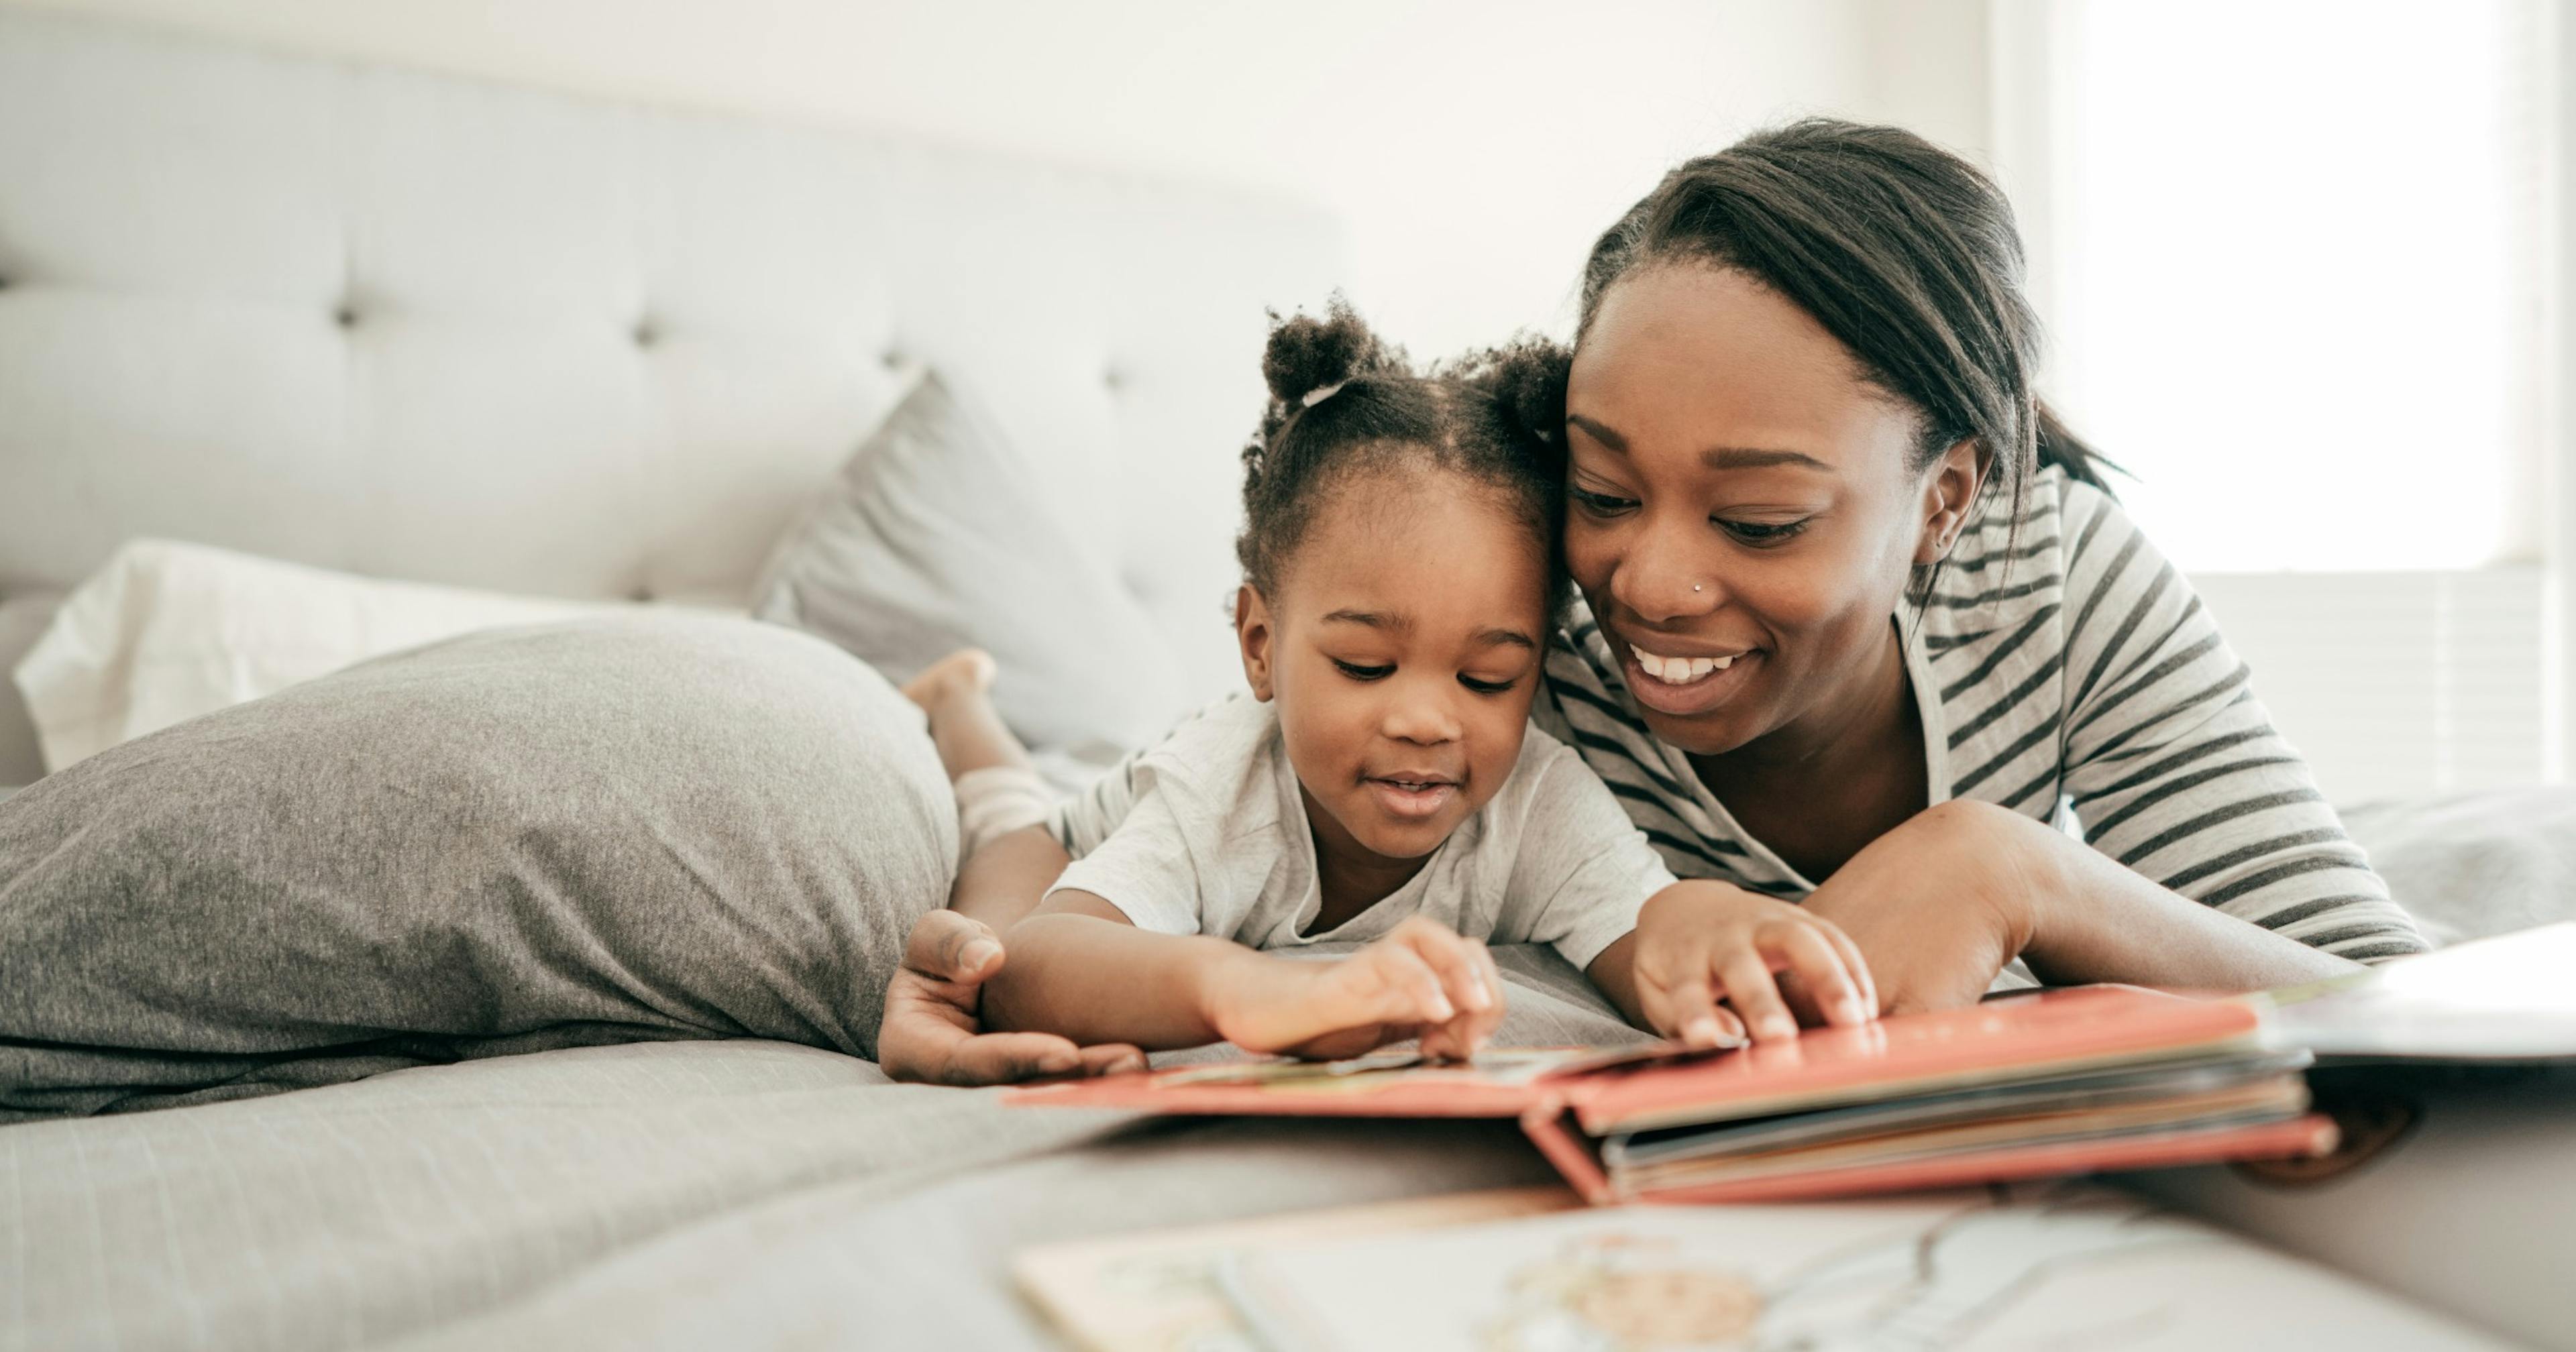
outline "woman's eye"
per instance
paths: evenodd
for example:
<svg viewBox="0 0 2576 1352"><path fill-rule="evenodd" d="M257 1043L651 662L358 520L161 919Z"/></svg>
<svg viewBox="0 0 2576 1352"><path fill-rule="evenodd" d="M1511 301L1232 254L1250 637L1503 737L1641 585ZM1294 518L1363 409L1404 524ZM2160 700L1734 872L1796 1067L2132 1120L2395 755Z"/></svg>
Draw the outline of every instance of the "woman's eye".
<svg viewBox="0 0 2576 1352"><path fill-rule="evenodd" d="M1716 523L1732 537L1745 544L1756 546L1776 545L1801 533L1810 524L1807 519L1777 523L1720 520Z"/></svg>
<svg viewBox="0 0 2576 1352"><path fill-rule="evenodd" d="M1569 498L1580 508L1590 514L1601 516L1613 516L1632 509L1637 505L1636 500L1592 492L1578 487L1569 486L1567 490Z"/></svg>
<svg viewBox="0 0 2576 1352"><path fill-rule="evenodd" d="M1334 664L1342 674L1354 680L1365 682L1379 680L1391 674L1395 668L1390 664L1369 666L1334 659Z"/></svg>
<svg viewBox="0 0 2576 1352"><path fill-rule="evenodd" d="M1482 680L1462 674L1458 679L1465 687L1477 693L1487 695L1499 695L1512 689L1517 683L1517 678L1501 681Z"/></svg>

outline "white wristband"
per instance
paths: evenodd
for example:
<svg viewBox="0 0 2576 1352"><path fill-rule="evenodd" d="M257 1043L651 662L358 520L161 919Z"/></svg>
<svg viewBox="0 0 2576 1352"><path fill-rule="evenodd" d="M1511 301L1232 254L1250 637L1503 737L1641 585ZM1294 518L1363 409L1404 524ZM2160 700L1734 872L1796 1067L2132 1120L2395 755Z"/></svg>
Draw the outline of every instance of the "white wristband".
<svg viewBox="0 0 2576 1352"><path fill-rule="evenodd" d="M1052 796L1034 771L1014 765L972 769L958 776L953 789L958 807L963 855L970 856L1005 834L1033 825L1043 824L1051 814Z"/></svg>

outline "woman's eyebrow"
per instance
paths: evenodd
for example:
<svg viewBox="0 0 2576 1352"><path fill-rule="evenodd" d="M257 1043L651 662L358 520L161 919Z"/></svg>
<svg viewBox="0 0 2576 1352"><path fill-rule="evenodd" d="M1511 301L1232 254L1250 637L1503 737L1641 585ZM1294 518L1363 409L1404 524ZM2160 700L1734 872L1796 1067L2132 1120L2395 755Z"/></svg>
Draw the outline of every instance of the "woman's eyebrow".
<svg viewBox="0 0 2576 1352"><path fill-rule="evenodd" d="M1609 450L1622 454L1628 451L1627 441L1620 433L1585 415L1569 412L1567 416L1568 422L1584 431Z"/></svg>
<svg viewBox="0 0 2576 1352"><path fill-rule="evenodd" d="M1797 451L1777 449L1721 447L1704 450L1699 454L1703 465L1712 470L1750 469L1786 465L1830 473L1833 467L1816 458Z"/></svg>
<svg viewBox="0 0 2576 1352"><path fill-rule="evenodd" d="M1700 458L1703 466L1712 470L1738 470L1786 465L1828 473L1833 472L1832 466L1815 457L1793 450L1765 448L1718 447L1701 451ZM1566 420L1610 451L1624 455L1631 451L1627 439L1617 431L1588 416L1569 412Z"/></svg>

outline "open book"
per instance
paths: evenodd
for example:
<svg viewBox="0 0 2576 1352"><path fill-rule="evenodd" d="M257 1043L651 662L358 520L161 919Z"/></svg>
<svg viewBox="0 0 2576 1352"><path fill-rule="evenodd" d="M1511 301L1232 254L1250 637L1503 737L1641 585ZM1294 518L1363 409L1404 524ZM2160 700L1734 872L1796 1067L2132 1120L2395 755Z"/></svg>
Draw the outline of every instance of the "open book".
<svg viewBox="0 0 2576 1352"><path fill-rule="evenodd" d="M1964 1009L1889 1018L1866 1026L1812 1030L1795 1040L1706 1053L1663 1045L1608 1054L1586 1049L1493 1051L1466 1065L1439 1065L1394 1053L1329 1064L1271 1060L1157 1071L1036 1087L1009 1096L1012 1103L1200 1114L1514 1118L1587 1201L1752 1201L1940 1187L2096 1171L2324 1153L2336 1143L2334 1123L2309 1110L2301 1053L2270 1045L2256 1004L2191 999L2131 987L2093 986L2002 998Z"/></svg>
<svg viewBox="0 0 2576 1352"><path fill-rule="evenodd" d="M2265 993L2255 999L2266 1006L2277 1041L2311 1050L2323 1062L2338 1064L2547 1065L2576 1064L2576 989L2567 978L2576 967L2576 923L2561 922L2515 933L2473 940L2329 980Z"/></svg>

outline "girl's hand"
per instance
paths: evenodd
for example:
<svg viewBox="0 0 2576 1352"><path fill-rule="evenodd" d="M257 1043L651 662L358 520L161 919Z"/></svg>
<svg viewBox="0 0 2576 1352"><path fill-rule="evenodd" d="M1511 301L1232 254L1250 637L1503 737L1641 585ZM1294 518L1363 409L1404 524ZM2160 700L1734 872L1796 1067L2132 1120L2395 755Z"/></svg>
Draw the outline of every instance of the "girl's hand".
<svg viewBox="0 0 2576 1352"><path fill-rule="evenodd" d="M2085 847L2044 824L1997 806L1973 801L1952 801L1931 807L1865 847L1809 896L1804 909L1841 927L1869 959L1888 1014L1954 1008L1978 1002L2000 971L2030 944L2045 904L2059 890L2057 850L2084 851Z"/></svg>
<svg viewBox="0 0 2576 1352"><path fill-rule="evenodd" d="M1246 1050L1331 1060L1359 1055L1385 1044L1419 1036L1424 1056L1466 1060L1500 1023L1504 1005L1500 976L1485 945L1417 916L1401 923L1386 937L1339 961L1308 961L1248 952L1211 978L1207 1000L1207 1019L1226 1040Z"/></svg>
<svg viewBox="0 0 2576 1352"><path fill-rule="evenodd" d="M1640 914L1633 957L1637 1002L1653 1030L1697 1047L1719 1046L1747 1035L1764 1041L1795 1037L1799 1023L1775 973L1781 973L1812 1017L1838 1024L1864 1023L1878 1014L1878 995L1860 949L1830 920L1799 907L1721 883L1686 880L1656 894Z"/></svg>

